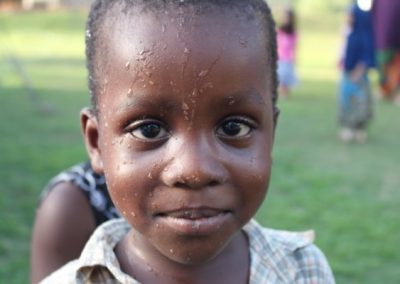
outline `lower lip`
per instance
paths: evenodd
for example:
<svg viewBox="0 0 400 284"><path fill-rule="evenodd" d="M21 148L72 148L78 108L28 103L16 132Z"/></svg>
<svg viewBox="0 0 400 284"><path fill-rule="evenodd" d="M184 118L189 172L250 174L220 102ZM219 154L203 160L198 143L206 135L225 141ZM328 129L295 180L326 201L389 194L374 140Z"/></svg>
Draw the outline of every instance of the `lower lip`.
<svg viewBox="0 0 400 284"><path fill-rule="evenodd" d="M180 234L189 235L206 235L214 232L220 230L221 227L228 221L230 217L230 213L223 212L214 216L196 219L191 219L179 218L167 216L159 217L159 220L163 226L166 226L172 229L176 232Z"/></svg>

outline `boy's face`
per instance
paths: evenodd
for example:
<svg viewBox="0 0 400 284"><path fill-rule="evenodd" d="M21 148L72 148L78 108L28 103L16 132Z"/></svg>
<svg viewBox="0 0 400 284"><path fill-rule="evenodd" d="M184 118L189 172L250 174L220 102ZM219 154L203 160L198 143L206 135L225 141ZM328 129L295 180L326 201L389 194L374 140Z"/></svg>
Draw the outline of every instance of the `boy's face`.
<svg viewBox="0 0 400 284"><path fill-rule="evenodd" d="M142 14L134 20L119 19L108 27L109 31L106 35L108 53L105 66L100 83L103 91L98 100L99 118L91 118L85 127L86 134L93 143L89 146L94 167L99 171L104 171L111 196L116 206L133 227L142 244L139 249L142 256L149 254L160 254L178 263L195 264L207 261L223 250L229 242L252 217L263 201L269 182L274 129L271 96L272 86L268 85L269 71L266 65L266 43L265 32L256 21L238 17L232 12L210 12L205 15L193 15L187 10L184 17L177 12Z"/></svg>

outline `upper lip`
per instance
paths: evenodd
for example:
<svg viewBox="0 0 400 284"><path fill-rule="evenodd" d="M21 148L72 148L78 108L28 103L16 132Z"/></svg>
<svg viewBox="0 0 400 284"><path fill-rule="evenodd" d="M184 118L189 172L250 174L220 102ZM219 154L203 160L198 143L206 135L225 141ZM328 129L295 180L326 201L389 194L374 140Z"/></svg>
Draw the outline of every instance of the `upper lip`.
<svg viewBox="0 0 400 284"><path fill-rule="evenodd" d="M194 219L208 218L221 214L230 212L228 211L230 210L212 208L208 207L188 207L184 208L181 208L158 213L157 215L160 216L166 216L176 218L189 219L196 220Z"/></svg>

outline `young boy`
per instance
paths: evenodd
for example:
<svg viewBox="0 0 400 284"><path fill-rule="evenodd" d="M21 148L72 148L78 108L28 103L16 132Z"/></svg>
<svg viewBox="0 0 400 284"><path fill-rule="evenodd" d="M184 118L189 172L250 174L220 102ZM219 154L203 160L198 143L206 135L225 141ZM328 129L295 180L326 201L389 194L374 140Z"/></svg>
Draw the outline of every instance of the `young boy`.
<svg viewBox="0 0 400 284"><path fill-rule="evenodd" d="M312 236L264 229L252 219L266 195L271 171L271 156L276 118L276 45L274 25L269 9L263 0L179 0L150 1L140 0L96 1L89 15L87 37L87 56L93 102L93 109L84 109L81 114L84 137L93 168L99 173L104 173L111 198L125 219L109 221L97 229L88 242L79 259L71 262L45 279L42 283L334 283L333 276L324 256L312 243Z"/></svg>

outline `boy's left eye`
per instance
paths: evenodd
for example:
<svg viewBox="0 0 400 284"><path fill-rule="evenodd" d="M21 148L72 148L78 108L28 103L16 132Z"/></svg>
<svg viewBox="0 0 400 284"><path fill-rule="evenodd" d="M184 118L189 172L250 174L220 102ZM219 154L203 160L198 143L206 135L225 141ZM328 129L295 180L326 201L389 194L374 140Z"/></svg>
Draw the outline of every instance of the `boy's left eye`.
<svg viewBox="0 0 400 284"><path fill-rule="evenodd" d="M223 122L217 129L217 135L224 137L233 138L238 138L247 136L253 129L254 127L251 122L246 119L235 118L231 118L224 121Z"/></svg>

